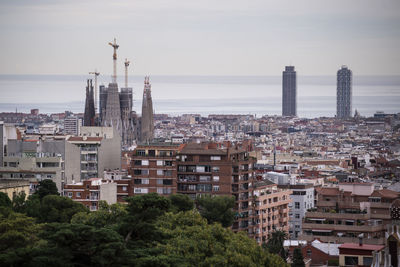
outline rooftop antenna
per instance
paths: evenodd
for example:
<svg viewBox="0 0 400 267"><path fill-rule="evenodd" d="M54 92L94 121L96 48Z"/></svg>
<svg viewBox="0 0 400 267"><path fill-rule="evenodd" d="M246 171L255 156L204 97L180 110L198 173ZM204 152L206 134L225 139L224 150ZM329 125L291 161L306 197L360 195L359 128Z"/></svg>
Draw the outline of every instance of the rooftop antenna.
<svg viewBox="0 0 400 267"><path fill-rule="evenodd" d="M97 103L98 93L97 78L100 74L99 71L98 73L96 68L94 72L89 72L89 74L91 74L95 75L95 94L94 98L95 110L95 114L97 114L97 105L98 107Z"/></svg>
<svg viewBox="0 0 400 267"><path fill-rule="evenodd" d="M124 62L125 66L125 88L128 88L128 67L130 63L130 60L129 62L126 58L125 60L125 64Z"/></svg>
<svg viewBox="0 0 400 267"><path fill-rule="evenodd" d="M116 42L116 38L114 38L114 42L113 43L109 42L109 45L113 47L114 51L113 56L113 72L112 81L113 83L117 83L117 50L119 47Z"/></svg>

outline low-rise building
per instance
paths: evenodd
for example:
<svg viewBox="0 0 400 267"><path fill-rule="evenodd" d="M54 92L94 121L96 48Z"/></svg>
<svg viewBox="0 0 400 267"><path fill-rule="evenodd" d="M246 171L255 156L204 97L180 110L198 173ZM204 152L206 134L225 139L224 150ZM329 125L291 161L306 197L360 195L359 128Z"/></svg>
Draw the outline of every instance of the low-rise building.
<svg viewBox="0 0 400 267"><path fill-rule="evenodd" d="M117 202L117 183L111 180L103 180L100 178L91 178L82 182L67 184L64 185L64 196L71 198L73 200L81 203L87 207L92 211L98 210L99 206L99 201L105 201L109 204L113 204Z"/></svg>
<svg viewBox="0 0 400 267"><path fill-rule="evenodd" d="M19 194L24 191L26 198L29 196L30 190L30 184L29 180L19 179L0 179L0 192L7 194L10 199L11 200L12 200L14 196Z"/></svg>

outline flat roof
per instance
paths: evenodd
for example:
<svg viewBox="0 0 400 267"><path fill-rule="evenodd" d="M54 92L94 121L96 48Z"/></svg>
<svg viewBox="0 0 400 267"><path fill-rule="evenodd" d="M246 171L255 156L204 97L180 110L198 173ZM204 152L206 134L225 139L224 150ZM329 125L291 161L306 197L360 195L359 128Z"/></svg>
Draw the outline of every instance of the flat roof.
<svg viewBox="0 0 400 267"><path fill-rule="evenodd" d="M376 245L364 244L360 246L358 243L345 243L340 246L339 245L339 249L351 249L364 250L375 251L379 251L383 249L384 249L385 246L383 245Z"/></svg>

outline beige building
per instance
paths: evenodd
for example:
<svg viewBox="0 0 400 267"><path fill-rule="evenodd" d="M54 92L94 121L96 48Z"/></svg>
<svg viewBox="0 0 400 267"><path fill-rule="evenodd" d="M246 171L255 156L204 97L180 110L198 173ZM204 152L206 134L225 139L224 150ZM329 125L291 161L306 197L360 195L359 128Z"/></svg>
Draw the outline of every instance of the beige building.
<svg viewBox="0 0 400 267"><path fill-rule="evenodd" d="M29 195L30 189L30 184L28 180L24 180L20 179L17 180L13 179L0 179L0 192L6 193L10 199L11 200L12 200L14 195L18 194L21 192L25 192L26 197L30 196Z"/></svg>

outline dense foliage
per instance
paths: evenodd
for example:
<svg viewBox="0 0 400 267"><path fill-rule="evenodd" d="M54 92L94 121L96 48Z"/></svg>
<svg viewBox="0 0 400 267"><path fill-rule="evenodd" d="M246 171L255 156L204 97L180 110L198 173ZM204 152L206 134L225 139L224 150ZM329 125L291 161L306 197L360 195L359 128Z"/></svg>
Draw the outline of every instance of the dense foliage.
<svg viewBox="0 0 400 267"><path fill-rule="evenodd" d="M293 260L291 266L292 267L305 267L304 259L302 253L301 249L299 248L295 248L293 252Z"/></svg>
<svg viewBox="0 0 400 267"><path fill-rule="evenodd" d="M127 198L127 205L119 204L108 205L104 202L100 202L98 211L90 212L82 205L67 198L52 194L47 194L41 198L37 195L30 196L27 200L18 199L15 204L4 194L0 194L0 266L247 266L287 266L279 255L272 254L242 233L236 234L228 228L223 227L220 221L211 223L209 218L204 218L194 207L193 201L185 196L172 196L167 198L154 194L149 194Z"/></svg>

